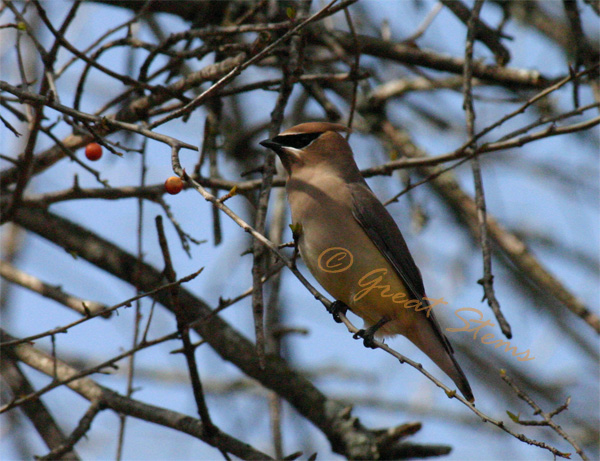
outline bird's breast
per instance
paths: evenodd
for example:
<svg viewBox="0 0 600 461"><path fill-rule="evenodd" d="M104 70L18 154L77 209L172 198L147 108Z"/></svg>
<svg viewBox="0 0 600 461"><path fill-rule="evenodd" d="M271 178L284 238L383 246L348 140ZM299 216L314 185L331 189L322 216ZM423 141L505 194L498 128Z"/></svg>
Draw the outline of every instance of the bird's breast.
<svg viewBox="0 0 600 461"><path fill-rule="evenodd" d="M298 242L299 251L307 267L315 278L331 296L347 305L368 324L375 324L384 314L392 318L402 311L401 302L407 300L407 290L393 268L357 222L352 213L352 201L345 183L331 180L324 185L288 184L288 197L290 202L293 224L301 224L301 233Z"/></svg>

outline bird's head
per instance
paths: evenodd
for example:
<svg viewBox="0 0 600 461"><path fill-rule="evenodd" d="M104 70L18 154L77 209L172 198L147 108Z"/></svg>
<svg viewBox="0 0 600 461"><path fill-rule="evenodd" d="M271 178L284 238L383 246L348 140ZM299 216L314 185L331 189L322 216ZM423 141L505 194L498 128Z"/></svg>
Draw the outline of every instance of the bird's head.
<svg viewBox="0 0 600 461"><path fill-rule="evenodd" d="M290 176L296 169L308 166L326 165L343 167L348 162L354 163L352 152L348 143L338 132L352 132L349 128L340 124L325 122L310 122L297 125L282 132L273 138L259 142L262 146L272 149L280 158L287 172Z"/></svg>

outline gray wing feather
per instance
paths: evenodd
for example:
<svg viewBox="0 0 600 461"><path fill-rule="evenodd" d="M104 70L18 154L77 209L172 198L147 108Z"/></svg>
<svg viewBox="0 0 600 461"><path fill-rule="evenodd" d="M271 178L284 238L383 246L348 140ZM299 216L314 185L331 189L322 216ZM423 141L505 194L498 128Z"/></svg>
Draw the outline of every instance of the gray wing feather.
<svg viewBox="0 0 600 461"><path fill-rule="evenodd" d="M421 302L425 306L430 304L425 299L425 290L420 272L413 259L402 235L394 220L387 210L374 194L365 182L355 182L349 184L353 205L352 213L354 217L372 241L392 266L410 292L413 298ZM452 347L442 331L432 311L429 319L436 333L449 352L453 353Z"/></svg>

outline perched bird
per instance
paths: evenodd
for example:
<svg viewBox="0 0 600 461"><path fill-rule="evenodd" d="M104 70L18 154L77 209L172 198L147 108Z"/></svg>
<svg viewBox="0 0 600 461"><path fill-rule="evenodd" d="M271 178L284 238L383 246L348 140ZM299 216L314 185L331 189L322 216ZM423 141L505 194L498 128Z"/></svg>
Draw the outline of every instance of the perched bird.
<svg viewBox="0 0 600 461"><path fill-rule="evenodd" d="M348 308L364 320L366 330L359 331L367 347L374 347L373 337L381 338L400 334L406 337L433 360L454 382L468 401L475 401L470 386L453 353L453 349L441 329L431 309L433 300L426 297L422 278L402 235L390 214L367 185L356 164L349 144L339 132L349 132L348 128L339 124L320 122L310 122L295 126L260 144L273 150L280 158L288 174L286 186L299 251L305 264L316 279L336 301L332 305L333 315Z"/></svg>

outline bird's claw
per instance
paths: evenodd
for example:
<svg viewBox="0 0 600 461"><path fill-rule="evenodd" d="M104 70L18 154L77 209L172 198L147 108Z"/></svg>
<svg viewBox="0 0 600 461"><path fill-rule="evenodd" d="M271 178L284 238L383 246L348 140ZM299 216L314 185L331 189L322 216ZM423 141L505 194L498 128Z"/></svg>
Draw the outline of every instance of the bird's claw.
<svg viewBox="0 0 600 461"><path fill-rule="evenodd" d="M353 335L353 339L358 339L362 338L364 347L375 349L378 347L375 342L374 337L374 332L363 329L361 329Z"/></svg>
<svg viewBox="0 0 600 461"><path fill-rule="evenodd" d="M339 315L341 313L345 315L348 309L347 305L340 301L337 300L332 303L331 304L329 308L327 309L330 314L332 314L334 321L338 323L342 323L342 321Z"/></svg>

